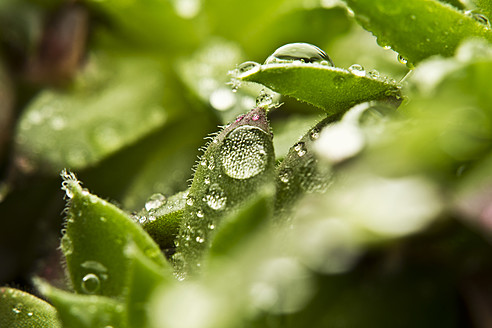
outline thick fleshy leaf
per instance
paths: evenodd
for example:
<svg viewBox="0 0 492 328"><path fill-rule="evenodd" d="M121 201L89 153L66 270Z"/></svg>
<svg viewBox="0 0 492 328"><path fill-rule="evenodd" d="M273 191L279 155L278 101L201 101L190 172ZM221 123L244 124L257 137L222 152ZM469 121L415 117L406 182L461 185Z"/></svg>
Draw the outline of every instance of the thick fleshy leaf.
<svg viewBox="0 0 492 328"><path fill-rule="evenodd" d="M120 327L122 328L129 327L126 322L126 315L124 311L124 303L107 297L95 295L80 295L61 290L50 285L48 283L38 279L35 281L39 289L45 296L49 298L56 308L61 321L64 327L79 328L110 327Z"/></svg>
<svg viewBox="0 0 492 328"><path fill-rule="evenodd" d="M281 94L290 96L318 107L331 114L344 112L355 104L366 101L400 97L399 86L392 81L378 77L374 79L363 71L355 69L350 71L343 69L312 63L291 62L293 63L279 63L262 65L236 77L244 81L260 83Z"/></svg>
<svg viewBox="0 0 492 328"><path fill-rule="evenodd" d="M174 278L170 275L166 275L165 271L146 257L144 253L134 244L130 244L126 250L126 255L132 260L131 269L131 276L130 281L127 286L129 290L128 291L126 303L126 312L128 317L129 327L147 327L148 317L148 303L152 295L156 291L157 287L170 282Z"/></svg>
<svg viewBox="0 0 492 328"><path fill-rule="evenodd" d="M24 171L42 171L53 174L66 167L73 169L81 169L95 164L124 147L163 126L169 115L169 111L163 107L162 100L165 83L159 64L147 58L118 58L101 55L93 55L72 89L66 90L47 89L38 94L22 114L15 137L17 164L22 163L18 168Z"/></svg>
<svg viewBox="0 0 492 328"><path fill-rule="evenodd" d="M28 293L13 288L3 287L0 290L0 327L19 328L55 328L62 327L57 316L57 310L48 303Z"/></svg>
<svg viewBox="0 0 492 328"><path fill-rule="evenodd" d="M238 246L245 243L261 227L266 223L271 222L270 219L273 212L273 203L274 189L272 185L263 187L263 189L258 191L256 195L241 208L224 219L222 223L218 228L216 233L212 238L210 250L210 254L211 258L217 257L226 256L237 250Z"/></svg>
<svg viewBox="0 0 492 328"><path fill-rule="evenodd" d="M275 159L272 138L265 110L259 107L251 110L248 114L239 116L236 120L224 128L212 140L198 163L186 202L182 224L177 239L177 253L174 257L183 274L193 273L199 269L204 252L210 244L210 237L226 215L239 207L266 184L273 182Z"/></svg>
<svg viewBox="0 0 492 328"><path fill-rule="evenodd" d="M397 2L390 0L344 0L354 12L356 18L363 27L373 33L378 39L378 43L382 46L389 46L412 64L416 64L424 59L434 55L452 56L458 46L464 39L474 37L492 41L492 31L488 25L480 22L471 15L467 15L452 6L436 0L424 0L402 1Z"/></svg>
<svg viewBox="0 0 492 328"><path fill-rule="evenodd" d="M147 232L161 248L165 249L174 247L174 241L177 235L183 219L183 215L186 204L186 199L188 195L188 191L185 191L172 196L167 200L163 195L157 194L153 195L147 202L145 211L139 215L139 221Z"/></svg>
<svg viewBox="0 0 492 328"><path fill-rule="evenodd" d="M73 288L77 293L94 294L115 297L124 295L127 291L126 284L128 280L130 260L125 251L129 243L134 243L148 259L164 270L168 269L168 264L157 245L145 231L125 213L113 205L91 194L80 186L80 182L71 174L65 173L63 187L70 199L66 223L66 231L61 241L61 247L65 255L68 272Z"/></svg>

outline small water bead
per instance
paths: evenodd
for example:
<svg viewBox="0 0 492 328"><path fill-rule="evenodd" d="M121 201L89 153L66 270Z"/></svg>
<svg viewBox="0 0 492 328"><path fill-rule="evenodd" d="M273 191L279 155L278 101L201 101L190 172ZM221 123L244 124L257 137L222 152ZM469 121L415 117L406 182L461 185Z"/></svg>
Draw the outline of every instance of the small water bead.
<svg viewBox="0 0 492 328"><path fill-rule="evenodd" d="M97 292L100 288L100 280L99 278L96 274L90 273L84 276L82 280L82 284L81 286L83 291L88 294L93 294Z"/></svg>
<svg viewBox="0 0 492 328"><path fill-rule="evenodd" d="M297 153L299 157L301 157L305 155L307 151L305 147L305 146L304 142L300 142L295 145L294 144L294 149Z"/></svg>
<svg viewBox="0 0 492 328"><path fill-rule="evenodd" d="M209 183L210 185L210 176L209 178L208 176L204 178L204 183L208 185Z"/></svg>
<svg viewBox="0 0 492 328"><path fill-rule="evenodd" d="M215 210L219 210L223 209L226 205L227 201L227 198L225 193L221 187L217 184L212 184L209 188L206 193L203 200L204 200L211 209Z"/></svg>
<svg viewBox="0 0 492 328"><path fill-rule="evenodd" d="M273 54L266 59L265 64L280 63L287 63L291 62L298 61L305 63L320 63L324 61L325 65L334 66L334 65L330 57L322 50L316 46L308 43L291 43L282 46L275 50Z"/></svg>
<svg viewBox="0 0 492 328"><path fill-rule="evenodd" d="M357 64L352 64L348 69L350 73L357 76L361 76L361 77L366 75L365 69L361 65Z"/></svg>
<svg viewBox="0 0 492 328"><path fill-rule="evenodd" d="M186 204L190 206L193 206L194 202L194 199L190 196L189 196L186 201Z"/></svg>
<svg viewBox="0 0 492 328"><path fill-rule="evenodd" d="M196 217L203 218L204 216L204 215L203 211L199 210L198 210L196 214L198 216Z"/></svg>
<svg viewBox="0 0 492 328"><path fill-rule="evenodd" d="M265 90L267 89L262 89L256 99L256 107L270 108L273 103L273 95L269 92Z"/></svg>
<svg viewBox="0 0 492 328"><path fill-rule="evenodd" d="M368 77L373 79L378 80L380 79L380 73L376 70L372 70L370 71L369 71L367 75Z"/></svg>
<svg viewBox="0 0 492 328"><path fill-rule="evenodd" d="M159 193L156 193L149 197L149 198L145 204L145 209L148 211L156 210L158 208L164 205L166 202L167 201L165 196Z"/></svg>
<svg viewBox="0 0 492 328"><path fill-rule="evenodd" d="M280 180L284 183L288 183L289 181L289 173L287 172L282 172L279 176Z"/></svg>
<svg viewBox="0 0 492 328"><path fill-rule="evenodd" d="M215 229L215 225L213 224L209 224L208 227L210 230L214 230Z"/></svg>
<svg viewBox="0 0 492 328"><path fill-rule="evenodd" d="M320 134L320 131L317 129L313 129L310 134L310 140L314 141L318 139Z"/></svg>
<svg viewBox="0 0 492 328"><path fill-rule="evenodd" d="M402 56L403 55L398 54L397 58L400 63L406 65L408 62L408 60Z"/></svg>
<svg viewBox="0 0 492 328"><path fill-rule="evenodd" d="M199 236L197 236L195 240L199 243L203 243L205 240L205 239Z"/></svg>
<svg viewBox="0 0 492 328"><path fill-rule="evenodd" d="M235 73L236 73L237 77L241 77L245 75L250 74L259 70L261 65L259 63L252 61L248 61L238 65L238 66Z"/></svg>
<svg viewBox="0 0 492 328"><path fill-rule="evenodd" d="M268 157L265 150L268 147L266 143L269 137L263 130L249 126L242 126L229 133L224 142L221 148L221 159L224 172L230 177L237 179L247 179L257 175L265 170L267 163Z"/></svg>

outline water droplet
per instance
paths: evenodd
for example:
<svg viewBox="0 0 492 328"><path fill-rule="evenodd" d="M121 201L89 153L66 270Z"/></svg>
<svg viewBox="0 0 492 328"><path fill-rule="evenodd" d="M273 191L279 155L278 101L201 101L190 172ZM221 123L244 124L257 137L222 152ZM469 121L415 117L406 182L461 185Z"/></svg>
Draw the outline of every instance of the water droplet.
<svg viewBox="0 0 492 328"><path fill-rule="evenodd" d="M297 153L299 157L301 157L305 155L307 151L305 147L305 146L304 142L300 142L294 145L294 149Z"/></svg>
<svg viewBox="0 0 492 328"><path fill-rule="evenodd" d="M320 133L319 129L313 129L310 134L310 139L313 141L318 139L320 134Z"/></svg>
<svg viewBox="0 0 492 328"><path fill-rule="evenodd" d="M406 65L408 62L408 60L402 56L403 55L398 54L397 58L400 63Z"/></svg>
<svg viewBox="0 0 492 328"><path fill-rule="evenodd" d="M242 77L246 75L248 75L255 72L259 70L261 65L259 63L252 61L248 61L241 64L236 68L236 72L235 72L237 77Z"/></svg>
<svg viewBox="0 0 492 328"><path fill-rule="evenodd" d="M205 239L199 236L197 236L195 240L199 243L203 243Z"/></svg>
<svg viewBox="0 0 492 328"><path fill-rule="evenodd" d="M99 277L95 274L93 273L89 273L84 276L82 280L82 284L81 286L83 291L88 294L93 294L97 292L100 288L100 281Z"/></svg>
<svg viewBox="0 0 492 328"><path fill-rule="evenodd" d="M213 224L209 224L208 227L210 230L214 230L215 229L215 225Z"/></svg>
<svg viewBox="0 0 492 328"><path fill-rule="evenodd" d="M280 63L287 63L291 62L298 61L305 63L320 63L324 61L330 66L334 66L334 65L331 59L324 51L317 47L311 44L307 43L291 43L282 46L275 50L273 54L266 59L265 64Z"/></svg>
<svg viewBox="0 0 492 328"><path fill-rule="evenodd" d="M273 102L273 95L265 89L262 89L256 99L256 107L269 108L272 106Z"/></svg>
<svg viewBox="0 0 492 328"><path fill-rule="evenodd" d="M192 196L189 196L186 201L186 204L190 206L193 206L194 202L194 200Z"/></svg>
<svg viewBox="0 0 492 328"><path fill-rule="evenodd" d="M21 303L19 303L15 305L12 309L12 310L15 314L19 314L21 313L23 308L23 304Z"/></svg>
<svg viewBox="0 0 492 328"><path fill-rule="evenodd" d="M206 184L210 184L210 176L209 178L208 176L204 178L204 183Z"/></svg>
<svg viewBox="0 0 492 328"><path fill-rule="evenodd" d="M162 206L166 203L166 197L163 195L159 193L156 193L149 197L149 198L145 204L145 209L148 211L156 210L158 208Z"/></svg>
<svg viewBox="0 0 492 328"><path fill-rule="evenodd" d="M202 218L204 217L204 215L203 211L199 210L196 212L197 217Z"/></svg>
<svg viewBox="0 0 492 328"><path fill-rule="evenodd" d="M365 70L362 65L356 64L352 64L348 69L351 73L357 76L365 76Z"/></svg>
<svg viewBox="0 0 492 328"><path fill-rule="evenodd" d="M465 15L466 15L472 18L478 22L482 24L488 28L492 27L491 26L490 20L484 15L480 13L470 10L466 11L465 10Z"/></svg>
<svg viewBox="0 0 492 328"><path fill-rule="evenodd" d="M290 178L290 175L288 171L283 171L285 172L281 172L279 176L280 180L284 183L288 183Z"/></svg>
<svg viewBox="0 0 492 328"><path fill-rule="evenodd" d="M219 185L215 184L214 184L209 187L209 188L205 195L204 199L209 207L215 210L219 210L224 208L227 202L227 198L225 193L222 188L221 189Z"/></svg>
<svg viewBox="0 0 492 328"><path fill-rule="evenodd" d="M368 72L368 77L373 79L378 80L380 79L380 73L376 70L372 70Z"/></svg>
<svg viewBox="0 0 492 328"><path fill-rule="evenodd" d="M30 317L32 317L34 313L33 312L29 312L26 314Z"/></svg>
<svg viewBox="0 0 492 328"><path fill-rule="evenodd" d="M242 126L237 128L228 134L221 148L221 159L224 172L229 176L236 179L248 179L264 171L268 160L268 156L264 150L268 148L267 141L269 137L263 130L249 126Z"/></svg>

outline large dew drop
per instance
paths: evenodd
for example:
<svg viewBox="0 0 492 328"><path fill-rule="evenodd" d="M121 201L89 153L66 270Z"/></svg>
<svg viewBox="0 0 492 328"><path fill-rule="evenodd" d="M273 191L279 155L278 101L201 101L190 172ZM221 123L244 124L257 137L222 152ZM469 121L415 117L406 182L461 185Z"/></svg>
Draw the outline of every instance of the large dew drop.
<svg viewBox="0 0 492 328"><path fill-rule="evenodd" d="M266 59L265 64L280 63L286 63L290 62L299 61L305 63L317 63L328 66L334 66L334 65L331 59L324 51L317 47L311 44L307 43L291 43L282 46L278 48L275 52Z"/></svg>
<svg viewBox="0 0 492 328"><path fill-rule="evenodd" d="M229 134L225 140L221 150L221 159L224 171L229 176L236 179L247 179L255 176L263 171L267 164L267 155L266 151L267 147L266 140L268 138L265 133L261 129L250 126L242 126L237 128Z"/></svg>
<svg viewBox="0 0 492 328"><path fill-rule="evenodd" d="M83 277L81 286L83 291L88 294L93 294L97 292L100 288L100 280L99 278L96 274L90 273Z"/></svg>

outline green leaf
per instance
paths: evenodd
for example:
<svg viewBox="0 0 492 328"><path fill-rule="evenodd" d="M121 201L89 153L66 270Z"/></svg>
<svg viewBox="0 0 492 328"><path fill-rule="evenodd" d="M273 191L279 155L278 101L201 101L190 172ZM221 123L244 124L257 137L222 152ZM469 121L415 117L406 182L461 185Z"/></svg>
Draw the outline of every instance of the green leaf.
<svg viewBox="0 0 492 328"><path fill-rule="evenodd" d="M139 220L145 230L162 249L174 248L174 241L179 230L183 217L184 210L186 205L186 199L188 195L188 191L184 191L172 196L166 200L157 208L153 208L140 214L140 218Z"/></svg>
<svg viewBox="0 0 492 328"><path fill-rule="evenodd" d="M0 290L0 327L19 328L55 328L62 327L58 319L56 309L48 303L28 293L13 288L3 287Z"/></svg>
<svg viewBox="0 0 492 328"><path fill-rule="evenodd" d="M332 178L332 168L324 162L322 166L318 162L318 157L313 148L314 143L318 138L323 128L339 119L341 115L335 114L327 117L317 124L311 129L294 145L290 149L282 163L278 166L276 180L277 192L275 202L275 216L281 216L286 215L301 197L306 193L326 190Z"/></svg>
<svg viewBox="0 0 492 328"><path fill-rule="evenodd" d="M273 212L273 204L274 188L270 185L266 185L263 189L259 190L256 195L247 202L239 209L223 219L215 234L212 238L209 254L212 259L218 257L227 256L234 252L241 245L248 241L252 235L268 222Z"/></svg>
<svg viewBox="0 0 492 328"><path fill-rule="evenodd" d="M126 312L128 316L129 327L147 327L148 315L148 303L153 293L161 285L169 282L173 279L171 275L166 275L162 268L157 265L145 256L145 254L134 244L130 244L126 250L126 255L132 260L131 269L131 275L126 304Z"/></svg>
<svg viewBox="0 0 492 328"><path fill-rule="evenodd" d="M107 297L95 295L79 295L58 289L39 279L35 280L35 282L42 293L50 299L58 311L60 319L63 324L63 327L78 328L111 327L119 327L123 328L127 327L123 303Z"/></svg>
<svg viewBox="0 0 492 328"><path fill-rule="evenodd" d="M479 22L470 16L449 5L436 0L395 1L391 0L344 0L354 12L357 20L364 28L372 32L378 39L378 43L382 46L389 46L414 65L426 58L435 55L452 56L460 43L464 39L474 37L483 38L488 41L492 42L492 32L488 26Z"/></svg>
<svg viewBox="0 0 492 328"><path fill-rule="evenodd" d="M232 123L227 126L212 139L198 164L188 196L184 213L184 217L177 240L177 253L174 258L183 274L194 273L200 267L203 254L210 244L210 236L226 215L241 206L246 200L254 195L264 184L273 182L275 158L272 139L265 111L261 108L255 108L245 115L240 116Z"/></svg>
<svg viewBox="0 0 492 328"><path fill-rule="evenodd" d="M492 16L492 2L489 0L473 0L477 7L477 12L486 16L486 17L490 17L491 14Z"/></svg>
<svg viewBox="0 0 492 328"><path fill-rule="evenodd" d="M124 296L128 279L130 260L125 251L129 243L135 243L147 258L153 262L163 270L169 269L169 265L158 247L149 235L134 221L125 213L113 205L91 194L80 186L80 182L75 179L74 175L65 172L63 176L64 180L63 187L70 199L66 223L66 232L61 241L61 247L65 255L68 272L73 288L77 293L96 294L113 297Z"/></svg>
<svg viewBox="0 0 492 328"><path fill-rule="evenodd" d="M20 118L15 139L17 157L22 159L24 171L41 171L53 174L66 167L73 169L81 169L95 164L124 147L129 145L164 125L169 117L169 108L164 108L162 102L165 83L159 64L147 58L120 58L94 54L71 90L45 89L31 101Z"/></svg>
<svg viewBox="0 0 492 328"><path fill-rule="evenodd" d="M397 84L391 81L386 81L380 78L369 78L362 72L351 73L348 70L315 64L299 64L294 62L288 63L260 65L259 69L253 69L245 74L241 74L238 78L244 81L260 83L281 94L290 96L318 107L331 114L344 112L357 103L391 97L399 98L399 88Z"/></svg>

